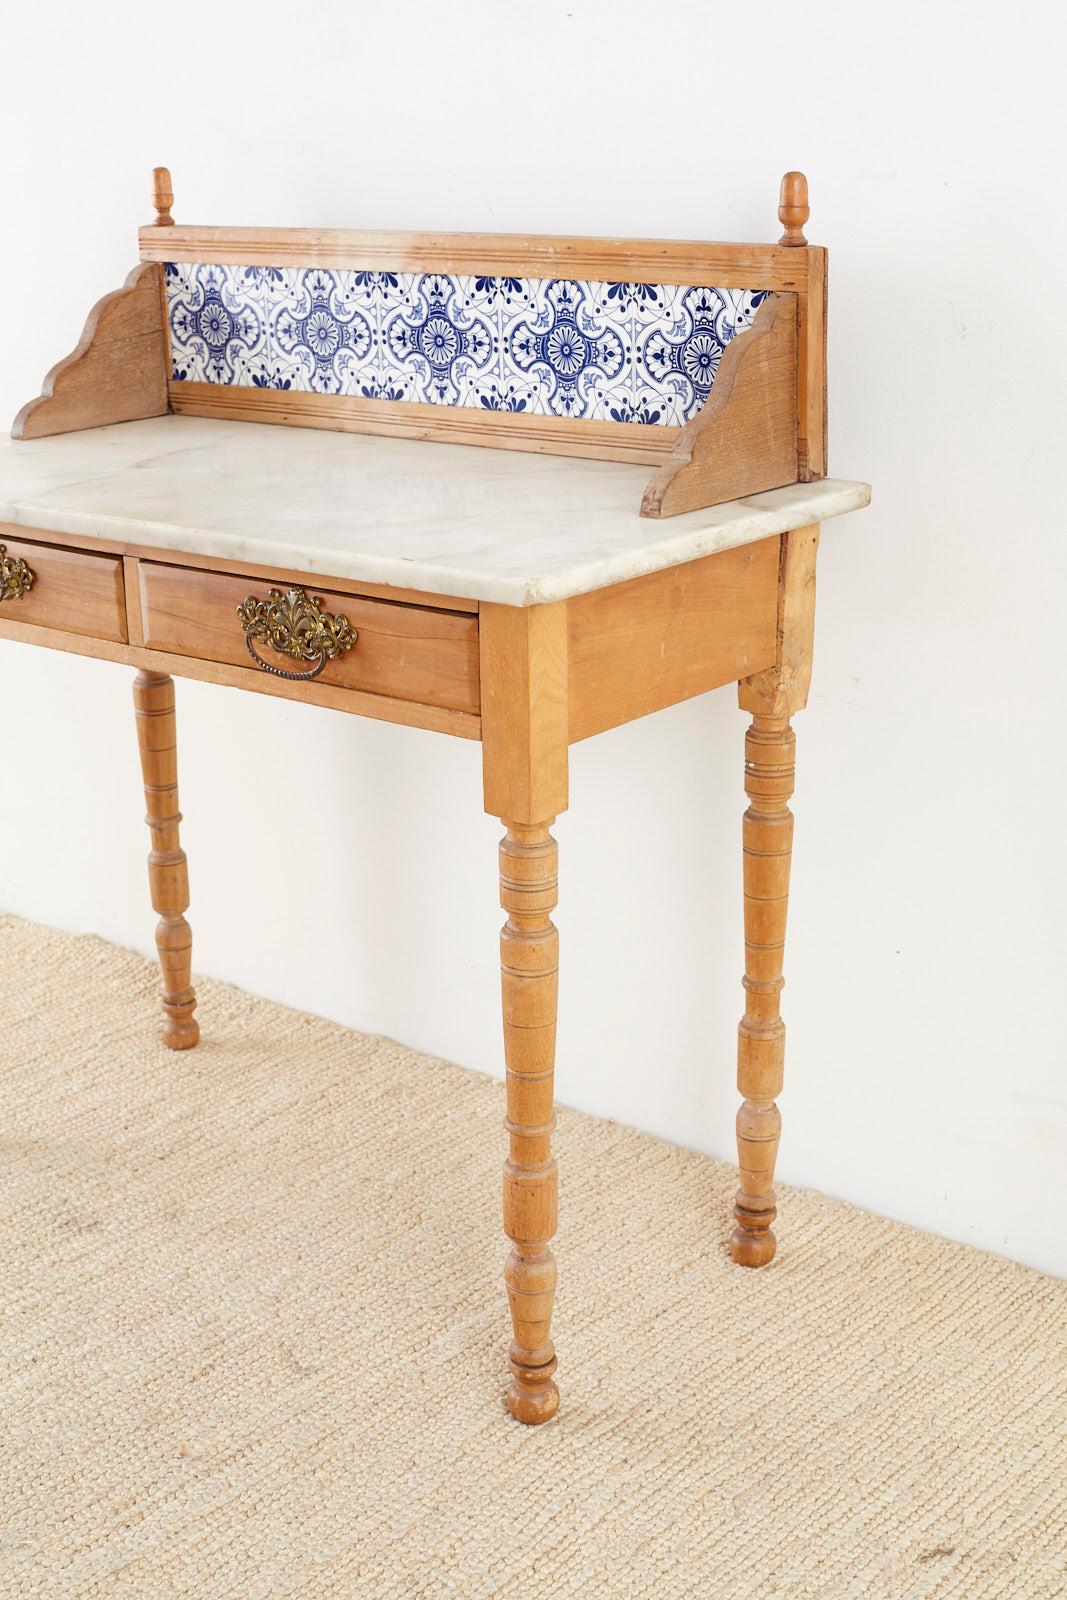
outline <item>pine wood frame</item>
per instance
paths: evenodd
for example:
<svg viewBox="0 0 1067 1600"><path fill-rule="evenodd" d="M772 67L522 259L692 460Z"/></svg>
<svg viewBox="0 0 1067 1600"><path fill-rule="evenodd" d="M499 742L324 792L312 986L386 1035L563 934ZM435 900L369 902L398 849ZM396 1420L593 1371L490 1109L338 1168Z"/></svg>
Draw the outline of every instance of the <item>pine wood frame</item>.
<svg viewBox="0 0 1067 1600"><path fill-rule="evenodd" d="M22 409L12 431L20 439L166 412L634 462L658 467L641 503L642 515L661 517L826 475L826 251L806 244L801 227L808 214L806 180L796 172L784 177L778 215L787 225L779 245L763 245L477 234L438 234L345 230L176 226L170 214L173 194L167 169L156 169L157 222L139 233L141 262L120 290L93 309L78 347L47 377L42 395ZM660 281L770 291L753 327L734 339L703 409L683 430L202 383L172 379L161 263L172 260L406 271L471 271L514 276L582 276L611 281Z"/></svg>
<svg viewBox="0 0 1067 1600"><path fill-rule="evenodd" d="M559 1405L550 1327L556 1268L550 1245L556 1224L556 1169L551 1149L558 940L550 915L558 892L553 819L567 807L569 744L729 682L741 680L742 702L756 713L749 739L750 814L746 824L746 992L751 996L740 1036L738 1140L742 1172L731 1251L741 1264L760 1265L773 1254L774 1177L783 1032L777 1008L788 861L779 843L788 820L784 742L792 739L786 713L803 703L811 646L814 540L786 533L561 602L524 608L360 585L322 575L206 562L194 555L0 524L0 541L41 575L27 599L0 608L0 637L138 667L134 693L152 848L149 867L163 985L164 1041L175 1050L194 1046L199 1036L191 976L188 872L179 837L173 676L191 677L482 741L484 809L505 823L500 850L500 901L508 915L500 942L509 1142L504 1182L504 1227L512 1242L505 1275L513 1326L507 1407L523 1423L544 1423ZM187 572L190 615L215 578L239 574L251 586L301 586L450 612L477 629L479 711L458 711L385 692L367 693L319 680L291 683L230 662L163 651L146 645L146 604L154 589L142 579L166 568L171 585ZM66 581L65 562L95 562L94 581ZM101 609L110 593L119 609L109 637L99 637ZM776 898L766 905L769 869Z"/></svg>
<svg viewBox="0 0 1067 1600"><path fill-rule="evenodd" d="M481 740L484 808L505 824L500 846L501 978L507 1088L504 1228L512 1243L504 1273L512 1322L508 1410L525 1424L547 1422L559 1405L551 1321L555 1285L556 1167L551 1148L558 963L556 846L550 826L567 805L569 744L728 682L738 681L740 705L753 716L746 742L744 848L746 1008L738 1033L738 1152L740 1179L730 1251L739 1265L763 1266L775 1251L773 1174L778 1144L784 1036L779 1007L792 835L793 713L805 704L811 667L818 527L804 528L552 605L511 607L205 558L177 551L0 524L0 542L38 566L43 578L32 599L0 608L0 637L136 666L135 709L150 834L149 874L163 984L164 1041L176 1050L197 1044L186 858L179 838L174 674ZM675 269L685 280L773 290L752 329L733 342L707 407L671 444L646 492L646 515L668 515L722 494L724 440L757 440L761 463L809 480L825 473L825 253L805 247L806 189L798 174L786 175L779 214L786 230L780 246L702 246L632 242L173 228L169 173L156 169L157 224L141 232L143 261L120 291L97 305L76 352L49 375L43 395L20 411L14 432L25 439L196 406L188 385L167 385L161 265L191 243L201 260L461 266L525 273L554 270L634 277ZM387 691L368 693L321 680L292 683L204 655L163 652L146 644L143 572L162 565L187 574L192 606L221 574L460 614L477 633L478 711L451 709ZM505 448L559 449L552 418L536 444L520 441L508 416L472 414L483 443ZM644 460L629 434L616 431L581 452ZM257 419L334 426L328 418L274 414L265 405ZM447 421L431 407L424 437L448 438ZM398 431L370 415L359 418L372 431Z"/></svg>

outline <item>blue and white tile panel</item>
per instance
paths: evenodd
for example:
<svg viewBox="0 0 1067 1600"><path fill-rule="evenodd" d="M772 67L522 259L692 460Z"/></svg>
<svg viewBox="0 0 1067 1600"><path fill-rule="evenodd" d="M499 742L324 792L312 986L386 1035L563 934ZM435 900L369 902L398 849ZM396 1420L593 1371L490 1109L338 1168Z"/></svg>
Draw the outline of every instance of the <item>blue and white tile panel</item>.
<svg viewBox="0 0 1067 1600"><path fill-rule="evenodd" d="M672 427L681 426L697 413L708 395L725 345L750 325L764 292L651 284L303 268L167 263L164 271L174 380Z"/></svg>

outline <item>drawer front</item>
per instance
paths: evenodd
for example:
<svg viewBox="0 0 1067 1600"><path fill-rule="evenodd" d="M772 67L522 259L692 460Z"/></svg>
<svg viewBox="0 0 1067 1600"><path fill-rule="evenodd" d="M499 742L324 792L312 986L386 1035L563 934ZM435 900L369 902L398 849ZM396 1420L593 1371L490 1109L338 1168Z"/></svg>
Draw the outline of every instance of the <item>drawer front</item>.
<svg viewBox="0 0 1067 1600"><path fill-rule="evenodd" d="M121 643L127 640L122 562L118 557L90 554L21 540L0 528L0 545L6 548L7 563L22 559L33 578L29 588L17 597L0 598L0 620L12 620Z"/></svg>
<svg viewBox="0 0 1067 1600"><path fill-rule="evenodd" d="M326 663L316 682L472 713L479 712L478 651L478 619L473 615L332 592L308 580L303 589L325 612L345 617L358 636L351 648ZM140 599L145 646L156 650L252 668L238 607L250 596L265 601L272 586L286 593L285 583L140 561L139 568ZM261 658L284 671L307 672L310 665L275 651L266 643L255 643Z"/></svg>

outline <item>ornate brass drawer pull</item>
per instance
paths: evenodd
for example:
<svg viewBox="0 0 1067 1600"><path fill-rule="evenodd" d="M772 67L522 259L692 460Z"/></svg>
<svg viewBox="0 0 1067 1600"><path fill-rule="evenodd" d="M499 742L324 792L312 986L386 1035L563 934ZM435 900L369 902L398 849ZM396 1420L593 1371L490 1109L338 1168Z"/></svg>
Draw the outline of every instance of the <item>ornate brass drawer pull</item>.
<svg viewBox="0 0 1067 1600"><path fill-rule="evenodd" d="M320 611L320 599L310 597L303 589L293 588L284 593L272 588L264 601L251 595L235 609L243 624L247 651L256 665L270 674L294 681L314 678L322 671L326 663L347 652L357 640L357 632L343 615ZM312 663L310 671L289 671L266 662L257 651L256 642L268 645L277 652L292 659Z"/></svg>
<svg viewBox="0 0 1067 1600"><path fill-rule="evenodd" d="M22 558L7 556L7 547L0 543L0 601L21 599L30 589L34 580L34 574Z"/></svg>

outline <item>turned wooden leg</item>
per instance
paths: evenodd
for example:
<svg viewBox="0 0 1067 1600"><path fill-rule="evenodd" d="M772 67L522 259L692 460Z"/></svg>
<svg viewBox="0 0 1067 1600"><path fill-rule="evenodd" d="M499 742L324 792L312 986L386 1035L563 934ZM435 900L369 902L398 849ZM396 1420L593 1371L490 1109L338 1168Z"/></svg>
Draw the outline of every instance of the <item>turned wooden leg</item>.
<svg viewBox="0 0 1067 1600"><path fill-rule="evenodd" d="M785 1033L780 1011L793 821L788 802L793 790L795 738L787 717L755 716L746 736L745 786L750 803L743 822L745 963L746 1009L738 1029L738 1088L744 1099L736 1120L740 1185L734 1202L736 1225L730 1240L733 1260L747 1266L761 1266L772 1260L777 1243L771 1226L776 1214L773 1180L782 1119L775 1101L782 1088Z"/></svg>
<svg viewBox="0 0 1067 1600"><path fill-rule="evenodd" d="M739 704L753 715L746 737L745 789L750 803L743 822L745 977L746 1008L738 1030L738 1089L744 1099L736 1119L739 1177L730 1247L733 1261L753 1268L769 1263L776 1251L774 1172L782 1123L776 1100L783 1083L785 1029L780 1010L793 828L789 802L794 788L795 740L789 717L805 705L810 682L815 602L815 568L819 531L815 525L782 535L777 610L777 648L775 664L739 683Z"/></svg>
<svg viewBox="0 0 1067 1600"><path fill-rule="evenodd" d="M557 1172L551 1149L558 972L558 934L549 916L557 901L557 847L547 825L525 826L505 822L506 832L500 846L500 901L508 916L501 935L501 975L507 1085L507 1130L511 1147L504 1168L504 1229L513 1244L504 1271L514 1333L509 1353L512 1377L505 1402L511 1415L523 1423L541 1423L555 1415L560 1395L552 1377L557 1364L550 1332L557 1268L549 1243L557 1227Z"/></svg>
<svg viewBox="0 0 1067 1600"><path fill-rule="evenodd" d="M133 690L145 796L152 847L148 858L151 899L160 918L156 938L163 983L162 1001L165 1018L162 1033L164 1043L173 1050L193 1047L199 1039L199 1027L195 1018L196 994L190 983L191 931L184 915L189 905L187 862L179 840L180 813L178 806L176 731L174 684L170 676L141 671L135 679Z"/></svg>
<svg viewBox="0 0 1067 1600"><path fill-rule="evenodd" d="M557 849L549 827L567 805L568 701L568 645L566 603L521 607L484 602L479 614L484 808L503 821L506 831L500 845L500 896L507 918L500 940L509 1153L503 1176L504 1231L512 1242L504 1273L514 1333L509 1352L511 1378L505 1401L512 1417L524 1423L543 1423L556 1414L560 1398L553 1376L557 1363L550 1332L556 1280L555 1259L549 1245L557 1226L557 1173L551 1150L558 973L558 936L550 915L557 902Z"/></svg>

